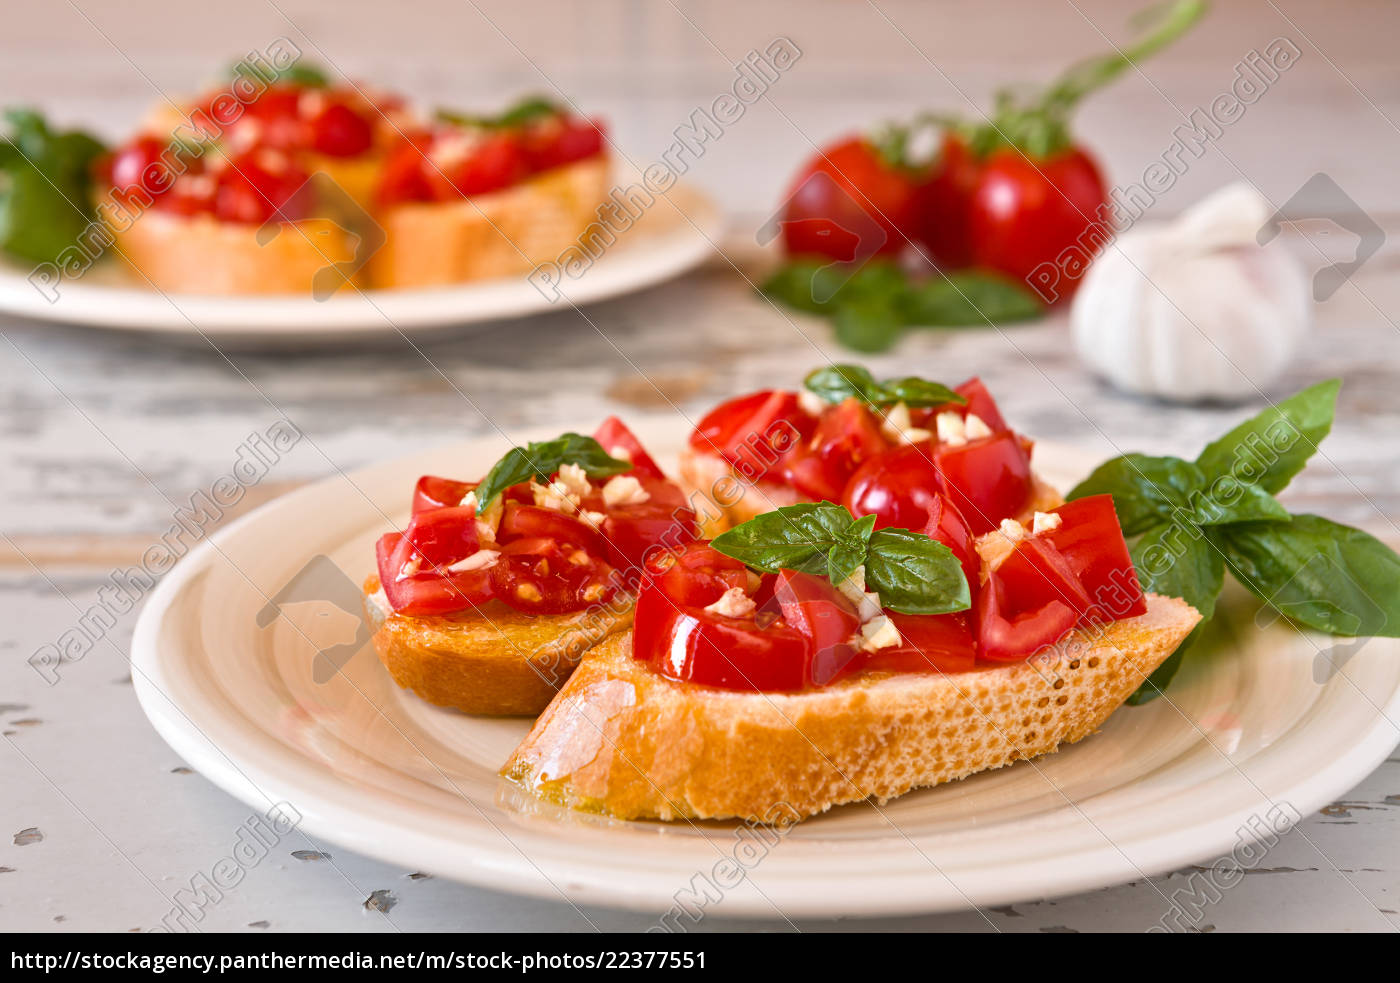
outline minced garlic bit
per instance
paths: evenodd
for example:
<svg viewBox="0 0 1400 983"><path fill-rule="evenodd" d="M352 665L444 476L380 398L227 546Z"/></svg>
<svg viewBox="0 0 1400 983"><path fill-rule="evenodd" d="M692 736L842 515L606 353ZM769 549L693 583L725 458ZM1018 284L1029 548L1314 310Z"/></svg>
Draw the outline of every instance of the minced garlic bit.
<svg viewBox="0 0 1400 983"><path fill-rule="evenodd" d="M515 594L519 599L530 602L537 602L542 599L542 595L539 589L534 584L526 583L520 583L515 589Z"/></svg>
<svg viewBox="0 0 1400 983"><path fill-rule="evenodd" d="M498 561L500 554L498 550L480 549L478 551L448 566L447 570L451 572L466 572L488 568L492 566Z"/></svg>
<svg viewBox="0 0 1400 983"><path fill-rule="evenodd" d="M798 396L799 407L810 416L821 416L827 408L827 402L811 390L803 390Z"/></svg>
<svg viewBox="0 0 1400 983"><path fill-rule="evenodd" d="M864 565L860 565L838 584L837 589L856 606L859 619L864 623L880 616L883 610L878 592L865 591Z"/></svg>
<svg viewBox="0 0 1400 983"><path fill-rule="evenodd" d="M562 481L556 480L543 485L532 479L530 485L535 505L570 515L577 512L580 500Z"/></svg>
<svg viewBox="0 0 1400 983"><path fill-rule="evenodd" d="M863 646L868 652L898 645L902 642L902 638L897 628L888 616L882 614L862 625L861 630L863 641Z"/></svg>
<svg viewBox="0 0 1400 983"><path fill-rule="evenodd" d="M745 617L755 610L756 604L742 588L734 587L729 589L718 599L703 610L711 613L736 618Z"/></svg>
<svg viewBox="0 0 1400 983"><path fill-rule="evenodd" d="M479 539L488 543L493 543L503 512L503 501L499 496L493 501L492 505L483 512L480 507L475 491L469 491L459 502L459 507L472 507L477 510L476 527Z"/></svg>
<svg viewBox="0 0 1400 983"><path fill-rule="evenodd" d="M976 440L992 436L994 431L979 417L969 412L964 422L964 432L967 440Z"/></svg>
<svg viewBox="0 0 1400 983"><path fill-rule="evenodd" d="M619 445L608 449L607 453L611 457L621 460L630 462L633 460L632 451L626 447Z"/></svg>
<svg viewBox="0 0 1400 983"><path fill-rule="evenodd" d="M611 508L623 505L641 504L649 500L649 493L644 490L640 482L634 475L619 475L612 478L603 486L602 497L605 505Z"/></svg>
<svg viewBox="0 0 1400 983"><path fill-rule="evenodd" d="M945 411L936 415L935 424L939 441L952 446L957 446L967 443L966 422L956 411Z"/></svg>
<svg viewBox="0 0 1400 983"><path fill-rule="evenodd" d="M398 580L402 580L418 574L421 568L421 556L416 553L404 563L397 577Z"/></svg>
<svg viewBox="0 0 1400 983"><path fill-rule="evenodd" d="M1032 534L1037 535L1058 529L1062 524L1062 518L1059 514L1036 511L1033 516Z"/></svg>
<svg viewBox="0 0 1400 983"><path fill-rule="evenodd" d="M602 525L607 517L605 513L596 511L583 510L579 512L577 517L586 524L601 531Z"/></svg>
<svg viewBox="0 0 1400 983"><path fill-rule="evenodd" d="M912 426L912 419L907 405L902 401L895 404L887 413L881 425L882 434L893 443L910 444L930 439L933 435L929 430Z"/></svg>
<svg viewBox="0 0 1400 983"><path fill-rule="evenodd" d="M572 496L576 496L580 500L592 491L592 486L583 468L575 463L566 463L559 468L557 482L567 488Z"/></svg>
<svg viewBox="0 0 1400 983"><path fill-rule="evenodd" d="M1026 537L1027 531L1023 525L1018 521L1011 518L1001 520L999 527L1001 533L1013 542L1018 542Z"/></svg>

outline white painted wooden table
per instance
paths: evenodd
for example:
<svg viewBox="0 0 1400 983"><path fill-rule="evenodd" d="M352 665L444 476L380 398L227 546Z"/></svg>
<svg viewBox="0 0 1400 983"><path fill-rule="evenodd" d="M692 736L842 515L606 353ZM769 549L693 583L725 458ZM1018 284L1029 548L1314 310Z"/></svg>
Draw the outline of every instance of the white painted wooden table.
<svg viewBox="0 0 1400 983"><path fill-rule="evenodd" d="M79 10L18 12L0 47L0 103L31 100L115 134L153 96L143 77L185 88L225 57L291 31L279 8L348 67L438 98L481 103L553 80L615 120L618 138L641 157L659 152L691 108L724 89L732 61L783 32L802 45L807 62L698 164L692 176L739 214L729 252L686 280L589 310L597 331L568 311L469 337L332 350L249 354L0 319L0 732L0 931L151 929L170 908L170 895L231 851L248 810L186 769L146 724L133 696L124 654L136 613L124 614L101 645L49 687L25 659L72 624L113 569L131 564L169 525L173 507L232 467L240 444L284 412L309 434L249 495L241 510L329 472L472 434L555 423L584 428L606 413L699 412L723 396L789 379L834 350L823 325L789 317L756 299L741 273L753 271L752 234L798 156L848 125L928 101L956 107L960 90L980 99L1009 66L1042 78L1067 55L1101 48L1093 23L1118 37L1121 8L1102 2L993 11L968 4L774 5L685 4L603 3L589 13L525 14L508 4L426 6L385 25L379 4L332 17L301 3L258 9L216 31L191 10L78 2ZM1398 21L1393 7L1358 2L1341 15L1300 3L1234 3L1202 34L1089 107L1083 128L1117 179L1130 180L1167 146L1178 113L1229 87L1235 63L1250 49L1291 31L1305 54L1295 70L1194 166L1161 214L1242 173L1278 203L1323 169L1376 216L1400 212L1387 162L1400 150L1400 97L1385 75ZM1319 310L1319 329L1273 397L1332 374L1345 378L1337 427L1314 466L1287 493L1288 502L1400 540L1400 262L1388 247ZM872 367L951 380L979 371L1017 424L1038 437L1077 443L1106 455L1125 449L1190 453L1247 408L1191 410L1147 404L1109 391L1078 368L1060 320L1012 330L917 333ZM568 906L476 890L372 862L326 844L285 841L207 916L206 930L585 930L590 926ZM1288 837L1200 919L1215 930L1391 930L1400 924L1400 755L1306 823L1307 837ZM1163 898L1184 887L1189 871L1108 890L983 912L868 922L799 923L799 928L1028 931L1145 930L1165 914ZM588 909L587 918L602 929L644 928L651 916ZM931 57L910 49L884 18L897 22ZM420 37L413 28L441 17L451 28ZM490 410L490 422L470 410L455 388ZM735 926L711 916L701 930Z"/></svg>

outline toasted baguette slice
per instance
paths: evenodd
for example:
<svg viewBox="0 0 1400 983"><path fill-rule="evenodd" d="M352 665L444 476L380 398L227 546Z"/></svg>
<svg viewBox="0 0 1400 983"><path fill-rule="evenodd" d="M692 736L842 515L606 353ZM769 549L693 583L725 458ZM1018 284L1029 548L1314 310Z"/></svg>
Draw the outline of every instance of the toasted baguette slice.
<svg viewBox="0 0 1400 983"><path fill-rule="evenodd" d="M316 218L288 224L264 242L259 242L257 225L222 222L208 215L181 216L149 209L124 227L110 226L116 252L134 269L138 278L167 293L221 295L274 294L321 295L318 286L330 291L347 283L344 276L335 272L335 264L353 266L356 238L333 220ZM357 273L349 282L358 286L364 279Z"/></svg>
<svg viewBox="0 0 1400 983"><path fill-rule="evenodd" d="M537 715L547 705L590 647L609 637L625 633L633 621L630 603L560 615L529 615L492 600L478 611L441 617L406 617L392 613L383 597L377 576L370 576L364 584L366 612L375 631L372 640L378 655L395 682L430 703L478 715Z"/></svg>
<svg viewBox="0 0 1400 983"><path fill-rule="evenodd" d="M588 655L504 767L503 774L549 802L630 819L807 817L839 804L870 798L880 800L1047 753L1092 733L1183 640L1200 618L1183 600L1149 594L1147 613L1091 632L1080 631L1028 662L949 675L935 673L869 674L814 691L792 695L737 693L669 681L631 658L630 633L613 636Z"/></svg>
<svg viewBox="0 0 1400 983"><path fill-rule="evenodd" d="M763 479L753 483L741 476L721 456L687 446L681 451L679 472L682 484L691 493L700 495L710 505L698 512L702 527L702 536L710 538L766 512L807 500L790 486ZM1033 476L1033 495L1024 512L1013 518L1028 521L1035 511L1047 511L1065 503L1060 493L1037 476Z"/></svg>
<svg viewBox="0 0 1400 983"><path fill-rule="evenodd" d="M541 263L554 261L583 235L606 196L609 170L606 158L593 158L544 172L516 186L458 202L401 204L384 210L378 217L386 236L384 244L370 260L370 280L375 286L393 288L438 286L485 278L520 275Z"/></svg>

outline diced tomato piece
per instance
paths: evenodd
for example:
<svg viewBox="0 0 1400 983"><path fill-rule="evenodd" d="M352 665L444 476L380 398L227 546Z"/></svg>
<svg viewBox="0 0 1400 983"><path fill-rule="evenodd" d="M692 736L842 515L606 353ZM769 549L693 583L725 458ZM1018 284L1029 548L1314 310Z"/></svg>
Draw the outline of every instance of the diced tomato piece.
<svg viewBox="0 0 1400 983"><path fill-rule="evenodd" d="M387 155L375 197L381 206L387 206L411 202L428 202L433 200L433 189L428 180L425 156L426 138L420 135L408 139L396 145Z"/></svg>
<svg viewBox="0 0 1400 983"><path fill-rule="evenodd" d="M942 495L937 495L928 503L924 527L912 529L937 540L950 548L959 561L971 589L975 592L980 572L980 557L976 549L974 539L968 524L955 505Z"/></svg>
<svg viewBox="0 0 1400 983"><path fill-rule="evenodd" d="M1054 644L1074 629L1078 616L1072 607L1059 601L1051 601L1038 608L1033 608L1011 617L1006 611L1005 588L994 573L982 586L977 597L977 631L978 653L981 658L996 662L1012 662L1027 659L1045 647Z"/></svg>
<svg viewBox="0 0 1400 983"><path fill-rule="evenodd" d="M444 508L416 514L403 534L393 533L380 538L376 550L379 578L391 607L399 614L422 616L446 614L472 607L490 598L492 594L491 576L486 570L451 571L450 566L476 553L479 548L474 509L469 508Z"/></svg>
<svg viewBox="0 0 1400 983"><path fill-rule="evenodd" d="M603 152L605 139L605 129L599 120L560 115L528 127L524 135L525 153L531 172L538 172L562 166L593 157Z"/></svg>
<svg viewBox="0 0 1400 983"><path fill-rule="evenodd" d="M755 618L730 618L695 607L680 608L658 591L649 591L639 598L633 632L634 656L649 662L655 671L672 679L741 691L790 691L803 689L807 685L810 648L808 638L778 619L760 628Z"/></svg>
<svg viewBox="0 0 1400 983"><path fill-rule="evenodd" d="M812 437L794 447L783 461L782 474L787 483L812 500L839 502L854 472L865 462L885 452L890 445L881 432L879 422L866 404L854 398L850 398L824 412Z"/></svg>
<svg viewBox="0 0 1400 983"><path fill-rule="evenodd" d="M344 158L361 155L373 146L373 125L370 119L353 109L343 101L336 100L329 102L308 120L311 145L318 152L330 156Z"/></svg>
<svg viewBox="0 0 1400 983"><path fill-rule="evenodd" d="M480 136L464 156L447 158L430 149L426 176L435 198L440 201L455 201L465 197L497 191L518 183L528 174L528 167L518 134L511 132L499 132ZM450 133L438 137L435 148L456 135Z"/></svg>
<svg viewBox="0 0 1400 983"><path fill-rule="evenodd" d="M1043 535L1065 558L1075 571L1093 605L1092 615L1097 620L1111 621L1143 614L1147 609L1146 600L1141 587L1110 495L1104 494L1072 501L1053 510L1062 520L1060 527Z"/></svg>
<svg viewBox="0 0 1400 983"><path fill-rule="evenodd" d="M1014 516L1027 508L1032 492L1030 459L1014 433L1008 431L960 445L941 444L935 449L934 462L941 478L944 492L958 508L974 534L981 534L997 527L1001 519Z"/></svg>
<svg viewBox="0 0 1400 983"><path fill-rule="evenodd" d="M974 415L981 419L993 431L999 433L1010 429L1000 412L995 401L979 377L974 376L954 389L968 401L961 408L964 416Z"/></svg>
<svg viewBox="0 0 1400 983"><path fill-rule="evenodd" d="M498 542L506 543L519 539L545 538L558 543L585 548L596 555L601 556L603 552L603 540L598 531L578 518L544 507L507 502L504 507L501 521L497 531Z"/></svg>
<svg viewBox="0 0 1400 983"><path fill-rule="evenodd" d="M928 441L890 448L864 462L853 474L839 499L857 518L872 514L877 517L876 528L896 527L919 531L927 525L930 512L940 498L941 482L933 461L933 449Z"/></svg>
<svg viewBox="0 0 1400 983"><path fill-rule="evenodd" d="M1019 542L990 575L1004 587L1004 594L999 597L1003 614L1009 617L1040 608L1050 603L1060 603L1068 606L1075 612L1077 620L1087 614L1092 606L1090 598L1070 562L1042 536Z"/></svg>
<svg viewBox="0 0 1400 983"><path fill-rule="evenodd" d="M478 482L464 482L446 478L425 475L420 477L415 487L412 508L414 514L433 509L458 506L465 495L477 486Z"/></svg>
<svg viewBox="0 0 1400 983"><path fill-rule="evenodd" d="M725 402L708 413L699 423L690 438L690 445L697 450L722 456L748 481L757 481L776 468L785 455L816 427L816 420L802 409L795 393L783 391L761 391Z"/></svg>
<svg viewBox="0 0 1400 983"><path fill-rule="evenodd" d="M903 639L900 645L865 654L860 668L867 671L912 672L938 672L948 674L973 670L976 659L976 647L969 617L964 613L930 616L918 616L887 612Z"/></svg>
<svg viewBox="0 0 1400 983"><path fill-rule="evenodd" d="M602 525L602 534L606 545L609 562L621 570L642 565L650 551L676 547L693 540L696 534L694 510L681 506L671 506L662 501L650 500L644 503L616 506L607 510Z"/></svg>
<svg viewBox="0 0 1400 983"><path fill-rule="evenodd" d="M214 215L222 221L252 224L261 224L275 218L281 221L298 221L308 216L310 203L297 193L308 180L308 174L288 158L274 151L256 151L235 156L218 172L214 202Z"/></svg>
<svg viewBox="0 0 1400 983"><path fill-rule="evenodd" d="M500 559L491 569L491 578L495 596L513 608L530 613L552 614L578 610L610 600L616 591L610 566L582 547L542 537L517 539L502 546Z"/></svg>
<svg viewBox="0 0 1400 983"><path fill-rule="evenodd" d="M609 455L630 461L634 465L631 474L665 480L665 474L628 427L616 416L609 416L592 435Z"/></svg>
<svg viewBox="0 0 1400 983"><path fill-rule="evenodd" d="M812 685L821 686L826 685L855 668L855 658L859 651L851 640L861 625L853 604L825 578L788 570L781 570L776 576L773 586L773 601L783 621L805 637L809 644L809 680Z"/></svg>

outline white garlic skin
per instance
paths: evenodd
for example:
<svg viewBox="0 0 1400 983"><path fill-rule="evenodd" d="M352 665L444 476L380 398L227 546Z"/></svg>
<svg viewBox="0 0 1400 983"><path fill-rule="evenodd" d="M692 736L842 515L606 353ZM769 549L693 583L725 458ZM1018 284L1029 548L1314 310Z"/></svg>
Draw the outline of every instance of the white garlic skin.
<svg viewBox="0 0 1400 983"><path fill-rule="evenodd" d="M1125 391L1173 401L1240 400L1255 397L1285 370L1311 326L1312 304L1307 273L1281 242L1261 248L1253 238L1268 216L1269 206L1254 190L1235 185L1209 197L1169 225L1129 231L1118 237L1091 265L1072 305L1070 318L1076 349L1091 368Z"/></svg>

